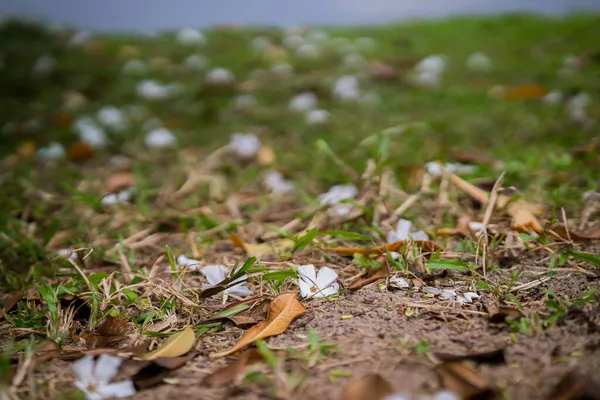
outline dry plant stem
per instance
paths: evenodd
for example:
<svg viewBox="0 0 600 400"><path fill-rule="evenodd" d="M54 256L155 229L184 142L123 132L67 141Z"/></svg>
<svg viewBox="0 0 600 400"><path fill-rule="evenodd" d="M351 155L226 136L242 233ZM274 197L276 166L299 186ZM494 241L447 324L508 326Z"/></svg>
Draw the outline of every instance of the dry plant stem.
<svg viewBox="0 0 600 400"><path fill-rule="evenodd" d="M573 242L572 241L568 225L568 221L566 215L565 209L562 206L561 208L564 226L568 241L571 242Z"/></svg>
<svg viewBox="0 0 600 400"><path fill-rule="evenodd" d="M395 210L390 219L394 219L399 217L408 210L411 206L415 204L420 197L422 193L417 193L412 195L411 195Z"/></svg>

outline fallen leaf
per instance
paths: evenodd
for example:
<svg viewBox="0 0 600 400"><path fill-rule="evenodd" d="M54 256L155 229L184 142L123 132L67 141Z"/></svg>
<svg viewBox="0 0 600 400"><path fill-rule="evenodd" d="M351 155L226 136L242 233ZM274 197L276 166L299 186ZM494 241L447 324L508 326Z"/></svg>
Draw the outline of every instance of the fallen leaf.
<svg viewBox="0 0 600 400"><path fill-rule="evenodd" d="M182 356L174 357L161 357L151 360L129 360L129 365L126 364L122 366L122 369L126 368L137 372L130 378L137 389L146 389L161 384L168 375L174 370L180 368L197 356L197 352L190 352L190 353ZM138 363L132 365L131 362Z"/></svg>
<svg viewBox="0 0 600 400"><path fill-rule="evenodd" d="M573 370L566 374L562 380L558 383L553 392L549 397L549 400L570 400L593 399L600 399L600 383L592 379L589 375L576 370Z"/></svg>
<svg viewBox="0 0 600 400"><path fill-rule="evenodd" d="M201 385L213 388L221 387L233 382L245 372L249 366L262 360L262 357L256 349L250 349L245 351L241 354L239 359L231 363L226 366L215 371L209 375L205 376Z"/></svg>
<svg viewBox="0 0 600 400"><path fill-rule="evenodd" d="M296 299L297 292L287 292L279 295L273 299L270 305L267 320L260 323L249 329L235 345L230 350L220 353L211 355L211 358L217 358L226 356L235 352L257 340L276 335L284 332L292 321L298 316L306 312L306 307Z"/></svg>
<svg viewBox="0 0 600 400"><path fill-rule="evenodd" d="M36 144L32 141L25 141L21 143L20 143L16 151L17 156L21 159L29 159L36 155Z"/></svg>
<svg viewBox="0 0 600 400"><path fill-rule="evenodd" d="M195 334L192 328L189 326L183 330L172 335L160 346L155 350L140 357L145 360L154 360L158 358L169 357L179 357L189 352L193 347L195 343Z"/></svg>
<svg viewBox="0 0 600 400"><path fill-rule="evenodd" d="M369 284L381 279L387 278L390 273L388 262L386 257L380 256L376 261L380 262L383 265L379 268L369 268L364 276L351 283L347 288L349 290L358 290Z"/></svg>
<svg viewBox="0 0 600 400"><path fill-rule="evenodd" d="M493 364L501 364L505 363L504 349L498 349L490 351L478 353L462 354L461 355L442 353L433 353L437 358L444 362L449 362L466 361L470 360L478 363Z"/></svg>
<svg viewBox="0 0 600 400"><path fill-rule="evenodd" d="M108 347L118 342L120 342L127 337L131 330L130 324L122 319L109 316L96 330L97 331L91 333L85 332L78 335L75 333L75 329L70 330L71 340L75 343L82 341L90 348L97 348Z"/></svg>
<svg viewBox="0 0 600 400"><path fill-rule="evenodd" d="M555 224L547 230L553 233L566 240L575 240L579 241L600 239L600 225L585 231L573 231L569 230L568 233L564 224Z"/></svg>
<svg viewBox="0 0 600 400"><path fill-rule="evenodd" d="M276 159L275 153L271 147L263 145L259 148L257 156L257 163L262 167L267 167L272 165L275 163Z"/></svg>
<svg viewBox="0 0 600 400"><path fill-rule="evenodd" d="M3 299L3 306L1 310L0 311L0 321L4 316L4 315L11 311L12 309L22 297L23 295L23 291L18 291L13 293L4 295L2 301Z"/></svg>
<svg viewBox="0 0 600 400"><path fill-rule="evenodd" d="M347 256L352 256L357 253L364 255L381 254L385 254L391 252L402 252L408 246L412 244L428 252L434 252L442 249L443 248L434 242L421 240L413 241L407 241L403 240L369 249L337 247L327 249L337 254Z"/></svg>
<svg viewBox="0 0 600 400"><path fill-rule="evenodd" d="M105 191L108 193L115 193L119 192L124 189L134 186L135 182L135 177L133 173L125 172L119 172L111 175L107 180L105 187Z"/></svg>
<svg viewBox="0 0 600 400"><path fill-rule="evenodd" d="M446 362L436 366L436 372L440 378L442 386L446 389L451 391L457 394L460 399L479 399L492 398L494 392L485 379L466 363L456 362Z"/></svg>
<svg viewBox="0 0 600 400"><path fill-rule="evenodd" d="M35 368L43 363L56 357L60 354L60 349L57 343L50 339L43 339L35 345L34 350L34 356L31 368Z"/></svg>
<svg viewBox="0 0 600 400"><path fill-rule="evenodd" d="M253 325L266 319L270 302L266 300L258 299L255 297L249 302L244 300L231 304L234 306L225 308L224 310L212 318L206 321L207 322L227 319L234 323L238 326L243 325ZM244 307L239 312L239 307ZM250 306L249 303L253 303Z"/></svg>
<svg viewBox="0 0 600 400"><path fill-rule="evenodd" d="M370 374L351 380L342 393L340 400L381 400L393 394L393 390L389 382L379 374Z"/></svg>
<svg viewBox="0 0 600 400"><path fill-rule="evenodd" d="M296 243L291 239L281 239L267 243L257 244L252 244L246 243L235 233L231 233L230 240L234 246L244 249L247 255L255 257L282 253L291 251Z"/></svg>
<svg viewBox="0 0 600 400"><path fill-rule="evenodd" d="M94 149L85 143L81 142L74 142L69 148L67 154L70 161L76 162L80 162L88 160L92 158L94 154Z"/></svg>
<svg viewBox="0 0 600 400"><path fill-rule="evenodd" d="M512 100L520 100L539 99L545 96L548 92L548 90L542 86L537 84L526 84L509 88L504 91L503 96L505 99Z"/></svg>
<svg viewBox="0 0 600 400"><path fill-rule="evenodd" d="M499 306L493 303L487 305L488 319L489 323L506 323L507 320L514 320L522 318L524 316L522 312L515 308L503 306Z"/></svg>

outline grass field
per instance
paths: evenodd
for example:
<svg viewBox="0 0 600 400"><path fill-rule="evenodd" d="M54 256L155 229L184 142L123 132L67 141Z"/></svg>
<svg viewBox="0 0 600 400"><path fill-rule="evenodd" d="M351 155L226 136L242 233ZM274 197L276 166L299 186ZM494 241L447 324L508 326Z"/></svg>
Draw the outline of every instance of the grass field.
<svg viewBox="0 0 600 400"><path fill-rule="evenodd" d="M135 399L187 398L382 399L391 392L423 400L451 390L457 398L566 399L570 389L597 399L600 382L599 326L600 152L599 128L600 58L598 14L548 18L529 14L406 22L381 27L280 29L219 27L198 33L168 33L154 35L85 35L9 20L0 27L0 184L0 293L5 293L4 311L0 311L1 380L10 398L86 398L73 384L72 362L85 355L116 354L122 361L119 377L135 385ZM337 282L307 282L311 295L299 283L307 263L336 272ZM263 336L251 337L245 354L220 355L262 325ZM412 222L411 235L389 237L401 218ZM203 267L221 264L234 274L217 279ZM349 195L320 196L334 185L352 185ZM241 294L230 284L242 276L253 295ZM157 347L162 357L152 361L142 359ZM84 383L91 394L107 382ZM233 365L216 377L210 374L227 365ZM327 289L327 298L308 298ZM184 331L164 346L165 338ZM417 241L419 229L428 237Z"/></svg>

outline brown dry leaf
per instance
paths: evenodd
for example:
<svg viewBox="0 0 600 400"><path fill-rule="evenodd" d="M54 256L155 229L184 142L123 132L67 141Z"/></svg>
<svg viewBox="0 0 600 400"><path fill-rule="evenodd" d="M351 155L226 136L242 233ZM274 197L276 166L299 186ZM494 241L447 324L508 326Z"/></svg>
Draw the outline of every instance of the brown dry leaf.
<svg viewBox="0 0 600 400"><path fill-rule="evenodd" d="M154 360L158 358L171 357L179 357L189 352L193 347L196 341L195 334L192 328L189 326L183 330L172 335L160 346L155 350L140 357L145 360Z"/></svg>
<svg viewBox="0 0 600 400"><path fill-rule="evenodd" d="M470 231L468 225L473 219L467 214L463 214L457 219L457 224L455 228L441 228L436 231L436 236L447 236L460 235L465 237L470 235Z"/></svg>
<svg viewBox="0 0 600 400"><path fill-rule="evenodd" d="M109 316L97 329L95 333L83 333L79 335L75 335L75 326L71 331L71 339L74 343L78 343L81 339L90 348L97 348L110 346L125 339L130 332L131 328L130 324L122 319Z"/></svg>
<svg viewBox="0 0 600 400"><path fill-rule="evenodd" d="M600 398L600 383L594 380L587 374L574 370L565 375L555 388L553 393L549 396L549 400L568 400L591 399L596 399Z"/></svg>
<svg viewBox="0 0 600 400"><path fill-rule="evenodd" d="M579 241L600 239L600 226L589 229L585 231L567 231L566 227L562 224L555 224L547 230L552 232L559 236L563 239L568 240L570 239Z"/></svg>
<svg viewBox="0 0 600 400"><path fill-rule="evenodd" d="M448 362L440 364L436 367L436 371L441 381L442 387L455 393L462 399L471 399L475 398L480 399L491 397L494 392L486 380L481 376L471 367L468 364L459 362Z"/></svg>
<svg viewBox="0 0 600 400"><path fill-rule="evenodd" d="M226 366L215 371L209 375L205 376L202 381L202 385L212 388L222 387L233 382L245 372L249 366L261 361L262 357L256 349L250 349L243 352L238 360L231 363Z"/></svg>
<svg viewBox="0 0 600 400"><path fill-rule="evenodd" d="M266 167L270 166L274 164L276 160L276 157L273 149L269 146L264 145L260 147L260 148L257 155L257 163L262 167Z"/></svg>
<svg viewBox="0 0 600 400"><path fill-rule="evenodd" d="M542 86L537 84L526 84L509 88L504 91L503 96L505 99L512 100L518 100L539 99L545 96L548 92L548 90Z"/></svg>
<svg viewBox="0 0 600 400"><path fill-rule="evenodd" d="M479 363L492 364L501 364L505 363L505 357L503 348L485 352L462 354L434 353L435 357L444 362L472 361Z"/></svg>
<svg viewBox="0 0 600 400"><path fill-rule="evenodd" d="M72 232L68 230L58 230L52 237L48 242L45 247L46 250L51 250L58 249L64 247L67 242L72 236Z"/></svg>
<svg viewBox="0 0 600 400"><path fill-rule="evenodd" d="M268 243L256 244L245 243L236 233L231 233L230 240L234 246L244 249L248 256L261 256L275 254L279 254L290 251L294 247L295 243L292 239L282 239L273 241Z"/></svg>
<svg viewBox="0 0 600 400"><path fill-rule="evenodd" d="M387 278L390 273L389 267L386 256L381 256L376 260L382 264L381 268L372 268L368 269L366 275L351 283L346 289L353 290L358 290L369 284L381 279Z"/></svg>
<svg viewBox="0 0 600 400"><path fill-rule="evenodd" d="M406 246L413 244L418 247L419 247L428 252L434 252L438 250L442 250L442 247L431 241L424 241L420 240L416 241L407 241L403 240L369 249L353 248L347 248L341 247L331 248L327 249L337 254L347 256L353 256L356 252L363 255L384 254L391 252L402 252Z"/></svg>
<svg viewBox="0 0 600 400"><path fill-rule="evenodd" d="M296 299L297 292L287 292L279 295L273 299L270 305L268 315L266 320L256 325L247 331L238 342L230 350L220 353L211 355L211 358L217 358L226 356L235 352L257 340L283 333L292 321L298 316L306 312L306 307Z"/></svg>
<svg viewBox="0 0 600 400"><path fill-rule="evenodd" d="M113 173L107 180L105 187L105 191L108 193L116 193L124 189L134 186L135 182L135 176L133 173L125 172Z"/></svg>
<svg viewBox="0 0 600 400"><path fill-rule="evenodd" d="M69 148L67 154L70 161L76 162L80 162L85 161L91 159L94 155L94 149L85 143L81 142L74 142Z"/></svg>
<svg viewBox="0 0 600 400"><path fill-rule="evenodd" d="M270 301L263 301L257 306L253 307L238 314L232 316L226 317L231 321L238 326L242 325L246 325L255 324L259 322L263 321L267 318L268 312L270 305Z"/></svg>
<svg viewBox="0 0 600 400"><path fill-rule="evenodd" d="M25 141L21 143L20 143L16 151L16 155L21 159L29 159L35 156L36 152L36 144L32 141Z"/></svg>
<svg viewBox="0 0 600 400"><path fill-rule="evenodd" d="M393 394L393 390L389 382L379 374L370 374L351 380L344 390L340 398L342 400L380 400Z"/></svg>
<svg viewBox="0 0 600 400"><path fill-rule="evenodd" d="M495 324L504 323L508 320L514 320L524 317L523 313L519 310L515 308L497 305L497 304L492 303L487 305L488 319L489 322Z"/></svg>
<svg viewBox="0 0 600 400"><path fill-rule="evenodd" d="M3 306L0 310L0 321L4 316L4 315L11 311L12 309L22 297L23 295L23 291L18 291L13 293L7 294L3 296L2 301Z"/></svg>
<svg viewBox="0 0 600 400"><path fill-rule="evenodd" d="M131 379L138 390L152 387L162 383L164 379L168 375L174 370L180 368L197 356L197 352L191 352L188 354L177 357L160 357L153 360L128 360L122 367L122 369L127 368L131 372L132 370L134 374Z"/></svg>

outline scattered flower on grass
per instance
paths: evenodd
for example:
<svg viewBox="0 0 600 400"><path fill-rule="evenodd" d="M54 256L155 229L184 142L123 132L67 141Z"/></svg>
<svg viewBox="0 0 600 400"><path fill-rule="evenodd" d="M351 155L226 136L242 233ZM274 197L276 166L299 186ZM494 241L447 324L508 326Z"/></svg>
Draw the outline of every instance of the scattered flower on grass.
<svg viewBox="0 0 600 400"><path fill-rule="evenodd" d="M235 108L243 110L246 110L251 109L257 106L257 102L256 97L250 94L243 94L236 97L234 103Z"/></svg>
<svg viewBox="0 0 600 400"><path fill-rule="evenodd" d="M308 59L314 59L320 56L320 52L319 48L315 45L311 43L304 43L299 46L296 49L295 53L297 57Z"/></svg>
<svg viewBox="0 0 600 400"><path fill-rule="evenodd" d="M477 166L473 165L464 164L456 163L447 163L443 166L449 171L457 175L466 175L474 173L477 169ZM425 166L427 173L433 176L440 176L443 174L443 170L437 162L428 162Z"/></svg>
<svg viewBox="0 0 600 400"><path fill-rule="evenodd" d="M542 101L547 104L554 105L560 104L563 99L563 93L557 90L553 90L548 93L543 97L542 96Z"/></svg>
<svg viewBox="0 0 600 400"><path fill-rule="evenodd" d="M289 108L294 111L299 112L307 111L316 107L318 102L317 98L315 94L311 92L306 92L301 94L297 95L290 100L289 104Z"/></svg>
<svg viewBox="0 0 600 400"><path fill-rule="evenodd" d="M389 286L396 289L402 289L409 288L409 283L403 278L395 276L393 276L389 278L388 283Z"/></svg>
<svg viewBox="0 0 600 400"><path fill-rule="evenodd" d="M338 99L344 101L350 101L357 100L360 95L358 80L355 76L347 75L341 77L335 82L333 90L333 96Z"/></svg>
<svg viewBox="0 0 600 400"><path fill-rule="evenodd" d="M200 272L204 275L208 282L207 284L202 284L202 289L205 290L213 287L219 284L226 279L229 273L229 269L222 265L211 265L200 268ZM255 293L246 287L244 282L248 277L248 275L244 275L234 280L231 284L232 286L223 291L227 294L237 295L241 297L253 295Z"/></svg>
<svg viewBox="0 0 600 400"><path fill-rule="evenodd" d="M177 34L177 39L180 44L187 45L202 45L206 43L206 40L203 34L198 30L191 28L182 28Z"/></svg>
<svg viewBox="0 0 600 400"><path fill-rule="evenodd" d="M190 69L196 70L200 70L204 69L208 66L208 62L206 58L203 56L199 54L194 54L189 56L183 61L184 66Z"/></svg>
<svg viewBox="0 0 600 400"><path fill-rule="evenodd" d="M214 68L207 74L206 79L208 83L215 85L227 85L232 84L235 80L233 73L227 69L223 68Z"/></svg>
<svg viewBox="0 0 600 400"><path fill-rule="evenodd" d="M134 193L135 189L133 188L128 188L121 191L117 193L112 193L104 196L101 201L101 204L106 207L111 207L116 205L130 203Z"/></svg>
<svg viewBox="0 0 600 400"><path fill-rule="evenodd" d="M68 248L63 248L65 249L61 249L57 250L57 255L64 258L70 258L75 261L78 260L79 256L78 256L77 252L72 249Z"/></svg>
<svg viewBox="0 0 600 400"><path fill-rule="evenodd" d="M489 57L485 54L481 52L477 52L470 55L467 60L466 64L468 69L472 71L483 72L489 71L492 67L492 63Z"/></svg>
<svg viewBox="0 0 600 400"><path fill-rule="evenodd" d="M280 63L273 65L270 69L271 72L280 78L287 78L293 75L293 67L290 65L286 63Z"/></svg>
<svg viewBox="0 0 600 400"><path fill-rule="evenodd" d="M303 44L304 44L304 38L301 36L297 34L292 34L290 35L286 35L283 39L282 43L284 47L294 50Z"/></svg>
<svg viewBox="0 0 600 400"><path fill-rule="evenodd" d="M419 231L411 233L410 230L412 226L412 222L404 219L400 219L397 224L396 230L388 233L387 238L387 243L393 243L399 241L412 239L418 241L422 240L426 241L430 239L427 234L423 231Z"/></svg>
<svg viewBox="0 0 600 400"><path fill-rule="evenodd" d="M162 128L157 128L151 131L146 135L145 140L146 146L151 149L161 149L174 147L177 143L177 139L173 133L167 129L160 127Z"/></svg>
<svg viewBox="0 0 600 400"><path fill-rule="evenodd" d="M261 145L261 141L255 134L249 133L236 133L231 136L229 145L233 152L239 157L245 159L250 159L255 157L260 149Z"/></svg>
<svg viewBox="0 0 600 400"><path fill-rule="evenodd" d="M132 59L125 62L121 70L123 74L133 76L137 76L147 74L148 68L145 62L139 59Z"/></svg>
<svg viewBox="0 0 600 400"><path fill-rule="evenodd" d="M444 74L447 64L445 56L441 55L432 55L425 58L418 63L415 68L419 72L430 72L439 75Z"/></svg>
<svg viewBox="0 0 600 400"><path fill-rule="evenodd" d="M96 117L102 124L112 129L117 130L124 130L127 126L127 119L124 113L120 110L115 107L111 106L106 106L97 111Z"/></svg>
<svg viewBox="0 0 600 400"><path fill-rule="evenodd" d="M318 110L312 110L308 111L305 117L305 120L308 125L321 125L326 124L329 120L329 115L330 115L328 111L320 109L316 109Z"/></svg>
<svg viewBox="0 0 600 400"><path fill-rule="evenodd" d="M475 221L469 221L468 226L469 230L475 234L478 237L487 233L486 227L483 223Z"/></svg>
<svg viewBox="0 0 600 400"><path fill-rule="evenodd" d="M258 53L262 53L266 51L267 49L273 45L270 39L266 37L262 36L257 36L259 37L256 37L252 40L250 45L251 49Z"/></svg>
<svg viewBox="0 0 600 400"><path fill-rule="evenodd" d="M298 266L297 268L299 276L299 285L302 297L305 298L309 297L316 298L326 297L335 294L339 291L339 284L337 283L338 275L335 271L328 267L321 267L317 275L314 264L312 264Z"/></svg>
<svg viewBox="0 0 600 400"><path fill-rule="evenodd" d="M271 170L266 173L264 180L265 186L273 193L282 194L292 192L295 188L293 184L285 179L284 177L279 171Z"/></svg>
<svg viewBox="0 0 600 400"><path fill-rule="evenodd" d="M37 76L47 76L53 71L56 64L56 60L52 56L48 55L41 55L36 61L32 69L33 73Z"/></svg>
<svg viewBox="0 0 600 400"><path fill-rule="evenodd" d="M79 137L81 141L89 146L94 149L100 149L105 147L108 143L108 139L104 131L94 123L91 119L86 117L82 117L74 122L73 126Z"/></svg>
<svg viewBox="0 0 600 400"><path fill-rule="evenodd" d="M86 396L90 400L99 400L107 398L124 398L132 396L136 393L132 380L127 380L111 383L111 379L117 375L120 366L122 362L121 358L105 354L101 354L95 362L93 356L85 356L81 358L73 364L72 368L76 377L75 384Z"/></svg>
<svg viewBox="0 0 600 400"><path fill-rule="evenodd" d="M330 188L328 192L319 195L318 199L320 204L323 205L331 206L328 212L333 215L342 216L348 215L353 208L351 204L342 204L342 200L347 200L355 198L358 194L358 189L353 184L349 184L345 185L336 185Z"/></svg>
<svg viewBox="0 0 600 400"><path fill-rule="evenodd" d="M195 271L202 262L198 260L192 259L189 258L184 255L180 255L177 259L177 264L190 270L191 271Z"/></svg>
<svg viewBox="0 0 600 400"><path fill-rule="evenodd" d="M39 159L46 161L52 161L59 160L65 158L66 154L64 147L60 143L56 142L51 142L48 146L38 149L36 154Z"/></svg>
<svg viewBox="0 0 600 400"><path fill-rule="evenodd" d="M158 81L152 80L145 80L137 84L136 91L137 95L147 100L160 100L167 99L171 94L168 87L162 83Z"/></svg>

